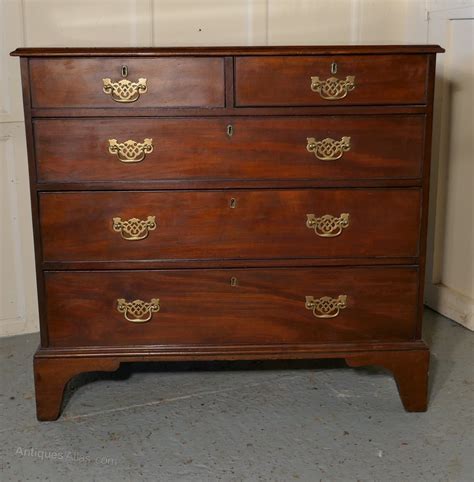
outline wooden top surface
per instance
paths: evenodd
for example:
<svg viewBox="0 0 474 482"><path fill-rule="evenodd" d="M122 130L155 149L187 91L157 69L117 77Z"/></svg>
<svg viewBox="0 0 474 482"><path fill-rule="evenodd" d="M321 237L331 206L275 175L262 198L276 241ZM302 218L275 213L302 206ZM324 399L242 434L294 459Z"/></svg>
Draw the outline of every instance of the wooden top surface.
<svg viewBox="0 0 474 482"><path fill-rule="evenodd" d="M166 56L191 56L256 55L314 55L391 54L441 53L445 51L438 45L347 45L345 46L267 46L245 47L168 47L158 48L154 47L134 48L112 48L108 47L100 48L19 48L12 52L11 56L34 57L66 57L131 56L143 57Z"/></svg>

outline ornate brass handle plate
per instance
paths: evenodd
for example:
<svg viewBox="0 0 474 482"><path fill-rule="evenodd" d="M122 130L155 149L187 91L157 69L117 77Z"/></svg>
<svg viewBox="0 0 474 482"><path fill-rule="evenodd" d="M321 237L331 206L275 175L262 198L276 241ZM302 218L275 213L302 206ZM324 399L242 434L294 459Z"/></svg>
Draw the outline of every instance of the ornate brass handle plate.
<svg viewBox="0 0 474 482"><path fill-rule="evenodd" d="M103 78L103 92L111 96L114 101L122 103L129 103L134 102L139 99L140 95L147 92L147 78L139 78L137 82L133 82L127 79L123 79L114 83L110 78Z"/></svg>
<svg viewBox="0 0 474 482"><path fill-rule="evenodd" d="M325 80L320 80L319 76L313 76L311 79L311 90L319 94L321 98L328 100L337 100L345 98L349 91L355 90L355 76L347 76L345 80L340 80L335 77L330 77Z"/></svg>
<svg viewBox="0 0 474 482"><path fill-rule="evenodd" d="M113 230L120 233L123 239L129 241L133 241L145 239L148 236L149 232L155 230L157 226L155 220L155 216L148 216L146 220L141 220L137 218L132 218L128 220L124 220L120 217L113 217Z"/></svg>
<svg viewBox="0 0 474 482"><path fill-rule="evenodd" d="M318 159L326 161L327 160L336 160L341 158L345 152L349 151L351 146L350 144L351 138L344 135L340 140L335 140L331 138L327 138L317 141L312 137L307 139L307 151L314 154Z"/></svg>
<svg viewBox="0 0 474 482"><path fill-rule="evenodd" d="M120 297L117 301L117 311L123 314L126 320L133 323L141 323L148 322L152 318L153 314L160 310L160 300L156 298L151 299L149 303L138 299L130 302Z"/></svg>
<svg viewBox="0 0 474 482"><path fill-rule="evenodd" d="M343 213L338 217L327 214L319 217L317 217L313 214L307 214L307 220L306 225L309 229L313 229L318 236L323 237L337 237L343 232L341 231L349 226L349 213Z"/></svg>
<svg viewBox="0 0 474 482"><path fill-rule="evenodd" d="M306 300L305 305L306 309L311 310L314 316L318 318L333 318L338 316L341 310L346 308L347 304L347 295L340 295L336 298L325 296L317 299L312 296L306 296Z"/></svg>
<svg viewBox="0 0 474 482"><path fill-rule="evenodd" d="M115 154L121 162L128 163L133 163L142 161L145 158L146 154L153 152L153 138L145 138L142 143L132 140L128 140L124 142L118 142L117 139L108 139L109 146L108 149L110 154Z"/></svg>

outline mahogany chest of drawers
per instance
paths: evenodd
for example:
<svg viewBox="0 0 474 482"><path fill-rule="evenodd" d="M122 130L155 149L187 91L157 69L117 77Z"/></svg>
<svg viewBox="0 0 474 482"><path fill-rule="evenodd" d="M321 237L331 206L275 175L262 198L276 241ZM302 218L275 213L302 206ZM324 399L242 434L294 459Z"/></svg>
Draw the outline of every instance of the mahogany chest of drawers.
<svg viewBox="0 0 474 482"><path fill-rule="evenodd" d="M19 49L12 54L20 55L31 184L42 343L34 359L38 419L53 420L59 416L65 384L79 372L116 370L122 361L342 358L351 366L380 365L393 372L406 410L426 411L429 350L421 339L421 329L435 61L438 46L378 46L370 47L302 47L134 49Z"/></svg>

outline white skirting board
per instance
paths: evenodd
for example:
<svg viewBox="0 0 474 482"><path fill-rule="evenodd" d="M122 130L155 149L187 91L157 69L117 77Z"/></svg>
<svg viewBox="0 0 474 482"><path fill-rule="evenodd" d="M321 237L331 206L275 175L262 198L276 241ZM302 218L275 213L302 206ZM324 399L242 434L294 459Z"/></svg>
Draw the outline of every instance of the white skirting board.
<svg viewBox="0 0 474 482"><path fill-rule="evenodd" d="M14 336L19 335L37 332L39 331L39 327L37 319L27 319L20 317L16 317L18 318L0 319L0 337Z"/></svg>
<svg viewBox="0 0 474 482"><path fill-rule="evenodd" d="M425 299L426 305L443 315L461 324L470 330L474 331L474 301L473 299L450 288L442 284L427 284L426 288Z"/></svg>

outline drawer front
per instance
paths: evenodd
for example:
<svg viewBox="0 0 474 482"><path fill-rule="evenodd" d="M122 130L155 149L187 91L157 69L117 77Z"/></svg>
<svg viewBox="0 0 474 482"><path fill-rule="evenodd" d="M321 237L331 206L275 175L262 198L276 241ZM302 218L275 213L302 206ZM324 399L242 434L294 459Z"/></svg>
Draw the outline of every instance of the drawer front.
<svg viewBox="0 0 474 482"><path fill-rule="evenodd" d="M236 74L236 106L276 106L376 104L426 104L427 57L422 55L374 55L356 56L286 57L237 57L235 62Z"/></svg>
<svg viewBox="0 0 474 482"><path fill-rule="evenodd" d="M145 59L129 58L94 58L90 59L30 59L30 70L32 106L40 108L67 107L126 107L132 109L136 107L220 107L224 105L224 67L222 58L149 58Z"/></svg>
<svg viewBox="0 0 474 482"><path fill-rule="evenodd" d="M209 344L287 344L373 340L407 340L415 335L418 275L416 268L314 268L292 269L281 269L137 271L93 272L45 272L47 326L50 345L59 347L102 345L113 346L128 345Z"/></svg>
<svg viewBox="0 0 474 482"><path fill-rule="evenodd" d="M421 175L424 138L424 115L391 115L387 116L336 116L292 118L282 117L250 118L112 119L41 119L34 122L38 179L43 182L155 180L211 180L344 179L417 178Z"/></svg>
<svg viewBox="0 0 474 482"><path fill-rule="evenodd" d="M341 189L226 191L118 192L81 192L43 193L39 194L43 257L45 261L71 261L189 259L251 259L349 257L417 257L420 213L420 190L408 189Z"/></svg>

